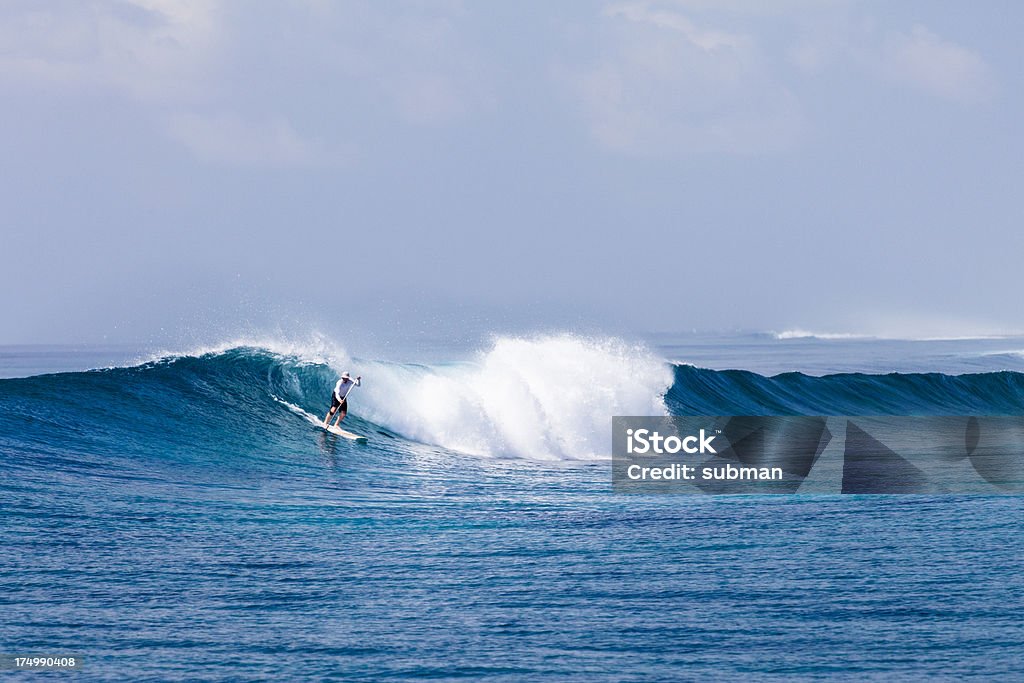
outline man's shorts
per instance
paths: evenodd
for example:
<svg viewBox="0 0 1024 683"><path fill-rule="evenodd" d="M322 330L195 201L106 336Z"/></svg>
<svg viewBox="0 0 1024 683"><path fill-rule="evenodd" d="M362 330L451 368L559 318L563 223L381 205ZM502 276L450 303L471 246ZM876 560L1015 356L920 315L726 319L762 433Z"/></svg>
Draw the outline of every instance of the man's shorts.
<svg viewBox="0 0 1024 683"><path fill-rule="evenodd" d="M332 391L332 400L331 409L332 411L339 407L347 412L347 397L339 402L336 395Z"/></svg>

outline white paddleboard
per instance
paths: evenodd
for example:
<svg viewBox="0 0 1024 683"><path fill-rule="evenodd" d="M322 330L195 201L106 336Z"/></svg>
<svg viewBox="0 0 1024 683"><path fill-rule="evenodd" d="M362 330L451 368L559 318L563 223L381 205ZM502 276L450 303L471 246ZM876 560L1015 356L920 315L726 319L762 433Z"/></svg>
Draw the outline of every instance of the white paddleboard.
<svg viewBox="0 0 1024 683"><path fill-rule="evenodd" d="M311 423L322 429L344 438L352 440L358 443L366 443L368 438L342 429L336 426L324 427L322 419L283 399L273 396L273 399L284 405L297 414L301 415Z"/></svg>
<svg viewBox="0 0 1024 683"><path fill-rule="evenodd" d="M333 425L325 428L330 433L361 443L365 443L368 441L367 437L355 434L342 429Z"/></svg>

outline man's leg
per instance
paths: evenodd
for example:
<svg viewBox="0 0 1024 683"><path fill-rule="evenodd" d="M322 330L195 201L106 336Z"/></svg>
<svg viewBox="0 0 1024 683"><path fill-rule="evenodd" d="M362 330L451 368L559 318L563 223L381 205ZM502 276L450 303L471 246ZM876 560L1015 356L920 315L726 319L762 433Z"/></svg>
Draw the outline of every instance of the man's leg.
<svg viewBox="0 0 1024 683"><path fill-rule="evenodd" d="M337 413L335 424L337 427L347 414L347 399L340 404L338 408Z"/></svg>
<svg viewBox="0 0 1024 683"><path fill-rule="evenodd" d="M325 417L323 423L326 428L329 423L330 419L334 414L337 408L337 406L332 405L328 413Z"/></svg>

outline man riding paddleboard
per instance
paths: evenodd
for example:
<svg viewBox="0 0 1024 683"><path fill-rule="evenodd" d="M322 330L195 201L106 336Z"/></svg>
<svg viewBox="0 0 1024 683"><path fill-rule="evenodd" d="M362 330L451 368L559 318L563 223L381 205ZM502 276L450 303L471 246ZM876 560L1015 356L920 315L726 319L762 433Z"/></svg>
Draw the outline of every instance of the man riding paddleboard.
<svg viewBox="0 0 1024 683"><path fill-rule="evenodd" d="M342 373L341 377L337 382L332 393L332 403L329 411L324 420L323 427L328 428L333 415L335 418L335 425L340 424L346 415L348 409L347 396L353 387L361 386L361 376L357 376L354 381L347 371Z"/></svg>

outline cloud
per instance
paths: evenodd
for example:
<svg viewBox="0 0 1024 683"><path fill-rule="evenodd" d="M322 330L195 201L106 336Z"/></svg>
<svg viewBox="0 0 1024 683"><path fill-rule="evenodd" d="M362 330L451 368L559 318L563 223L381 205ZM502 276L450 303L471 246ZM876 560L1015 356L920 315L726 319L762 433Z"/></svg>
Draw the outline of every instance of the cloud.
<svg viewBox="0 0 1024 683"><path fill-rule="evenodd" d="M685 16L675 12L656 8L644 3L634 3L608 7L604 12L605 16L620 17L632 22L647 23L660 28L670 29L679 33L692 45L706 51L712 51L718 49L737 49L743 47L747 39L742 36L722 31L703 29L699 28Z"/></svg>
<svg viewBox="0 0 1024 683"><path fill-rule="evenodd" d="M973 104L989 101L998 91L992 68L977 53L918 24L906 31L890 28L860 5L846 1L782 0L768 4L754 0L632 0L604 7L599 20L585 28L580 43L596 47L591 55L576 59L573 66L562 64L555 70L557 82L568 95L591 137L604 148L632 156L678 158L701 154L759 154L791 150L815 122L806 120L802 99L828 97L838 82L819 77L830 72L860 88L860 78L882 98L891 97L881 85L891 82L952 103Z"/></svg>
<svg viewBox="0 0 1024 683"><path fill-rule="evenodd" d="M907 85L940 98L968 103L990 100L996 89L995 79L987 63L977 54L953 42L943 39L925 27L917 24L909 33L893 33L883 46L877 65L881 73L891 80Z"/></svg>
<svg viewBox="0 0 1024 683"><path fill-rule="evenodd" d="M807 25L786 50L787 60L805 75L819 74L834 66L852 66L860 73L877 82L898 84L940 99L967 104L986 102L996 95L998 87L993 70L979 54L950 40L942 38L925 26L919 24L906 31L884 30L871 17L863 16L855 18L840 15L821 15L819 22Z"/></svg>
<svg viewBox="0 0 1024 683"><path fill-rule="evenodd" d="M592 136L605 147L630 155L670 157L712 152L747 154L777 151L789 147L798 136L802 117L798 100L765 67L757 42L748 34L705 27L676 10L645 2L612 5L604 11L602 54L595 61L578 69L563 69L561 75L579 105Z"/></svg>
<svg viewBox="0 0 1024 683"><path fill-rule="evenodd" d="M162 101L180 99L194 91L216 39L218 4L215 0L125 0L121 2L76 3L41 0L29 3L15 3L4 8L0 25L0 79L31 84L36 87L49 85L84 88L104 87L124 92L139 99Z"/></svg>
<svg viewBox="0 0 1024 683"><path fill-rule="evenodd" d="M381 85L382 89L393 102L400 116L408 122L418 124L442 124L457 120L465 115L468 107L466 99L452 79L441 73L429 72L397 74L384 80Z"/></svg>
<svg viewBox="0 0 1024 683"><path fill-rule="evenodd" d="M689 11L711 11L730 14L754 16L766 16L813 12L849 5L852 0L773 0L769 3L762 0L673 0L673 4L681 9Z"/></svg>
<svg viewBox="0 0 1024 683"><path fill-rule="evenodd" d="M314 163L320 158L314 153L314 147L309 144L283 119L255 122L246 120L231 114L208 116L187 113L174 116L169 120L169 130L172 136L180 141L200 160L212 164L270 166L299 166Z"/></svg>
<svg viewBox="0 0 1024 683"><path fill-rule="evenodd" d="M321 17L336 28L329 40L335 41L336 49L331 58L346 77L379 93L390 108L389 112L408 124L432 126L455 123L476 112L490 107L494 99L485 76L482 55L472 48L465 22L466 16L459 3L410 3L400 5L376 4L372 11L360 10L351 5L337 5Z"/></svg>
<svg viewBox="0 0 1024 683"><path fill-rule="evenodd" d="M355 140L381 126L381 118L415 127L452 125L494 104L488 80L463 24L466 13L458 3L420 3L384 4L358 1L277 3L253 13L249 4L225 0L19 0L0 4L0 88L15 86L20 92L46 90L72 95L110 95L125 99L204 162L221 164L290 165L324 162L332 152L317 154L292 123L298 120L331 150L341 150L348 159Z"/></svg>

